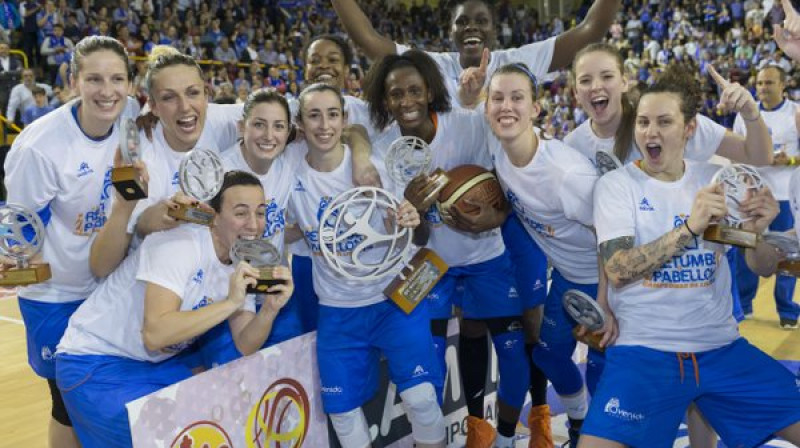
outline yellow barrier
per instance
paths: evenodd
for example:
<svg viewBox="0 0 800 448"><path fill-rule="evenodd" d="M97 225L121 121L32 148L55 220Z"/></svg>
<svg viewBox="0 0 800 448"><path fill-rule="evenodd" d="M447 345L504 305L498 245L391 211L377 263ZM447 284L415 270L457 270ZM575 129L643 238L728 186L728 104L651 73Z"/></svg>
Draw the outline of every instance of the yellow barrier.
<svg viewBox="0 0 800 448"><path fill-rule="evenodd" d="M12 49L8 51L10 52L8 53L19 56L22 59L24 68L28 68L28 60L27 56L22 50Z"/></svg>

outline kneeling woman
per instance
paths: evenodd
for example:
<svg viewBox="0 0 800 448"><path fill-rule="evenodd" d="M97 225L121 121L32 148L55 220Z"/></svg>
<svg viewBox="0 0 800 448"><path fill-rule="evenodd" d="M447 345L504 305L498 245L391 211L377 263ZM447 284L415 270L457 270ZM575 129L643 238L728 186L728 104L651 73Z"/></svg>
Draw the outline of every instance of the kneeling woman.
<svg viewBox="0 0 800 448"><path fill-rule="evenodd" d="M709 185L719 166L684 159L687 142L695 130L698 93L691 75L672 67L642 95L636 112L635 139L644 157L604 176L598 181L595 191L594 221L605 270L611 285L608 301L620 327L617 343L606 351L606 364L582 431L579 447L672 446L680 420L693 401L728 446L756 447L776 434L796 444L800 441L800 395L791 372L741 338L731 311L730 269L724 260L725 248L700 237L709 225L728 214L722 185ZM777 203L765 189L740 202L740 210L748 219L745 228L761 233L778 213ZM760 275L770 275L773 251L760 242L758 248L745 250L748 265ZM694 259L704 261L701 277L689 265Z"/></svg>
<svg viewBox="0 0 800 448"><path fill-rule="evenodd" d="M263 234L265 223L264 193L259 180L248 173L233 171L226 174L221 192L209 202L217 213L213 227L186 225L150 235L133 255L129 256L92 294L73 316L57 351L56 378L79 439L84 447L132 446L125 403L189 377L191 373L177 355L196 338L225 319L229 320L237 347L243 354L250 354L259 349L269 335L275 317L291 295L293 286L289 270L284 267L275 268L274 276L286 280L286 284L272 287L260 311L256 315L253 299L245 293L247 285L255 284L256 271L244 262L234 267L229 256L230 249L237 238L258 238Z"/></svg>

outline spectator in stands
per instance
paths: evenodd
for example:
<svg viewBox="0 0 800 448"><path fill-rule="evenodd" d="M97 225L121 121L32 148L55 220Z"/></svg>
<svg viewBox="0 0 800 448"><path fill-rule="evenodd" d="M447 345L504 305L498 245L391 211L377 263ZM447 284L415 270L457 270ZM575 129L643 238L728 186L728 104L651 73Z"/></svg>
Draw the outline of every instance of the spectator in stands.
<svg viewBox="0 0 800 448"><path fill-rule="evenodd" d="M55 3L51 0L46 0L45 5L45 9L38 12L36 18L39 29L39 34L38 43L41 45L46 37L49 37L53 32L54 25L58 23L63 24L63 18L56 9Z"/></svg>
<svg viewBox="0 0 800 448"><path fill-rule="evenodd" d="M10 41L12 37L13 32L20 28L21 24L19 13L15 5L7 0L0 0L0 31L4 35L2 36L5 40Z"/></svg>
<svg viewBox="0 0 800 448"><path fill-rule="evenodd" d="M23 0L20 5L20 14L22 17L22 44L23 50L27 55L30 65L37 65L40 57L39 48L38 33L39 29L37 21L37 13L41 10L41 5L35 0Z"/></svg>
<svg viewBox="0 0 800 448"><path fill-rule="evenodd" d="M50 105L48 104L46 91L42 87L34 86L32 90L34 101L34 105L27 107L22 114L22 122L25 127L37 119L45 115L55 109Z"/></svg>
<svg viewBox="0 0 800 448"><path fill-rule="evenodd" d="M9 102L6 114L7 118L12 121L16 121L15 117L18 111L21 113L29 107L35 104L32 89L37 86L43 88L46 92L48 97L52 95L52 89L49 85L35 82L35 75L33 69L27 68L22 71L22 82L14 87L11 91Z"/></svg>
<svg viewBox="0 0 800 448"><path fill-rule="evenodd" d="M219 46L215 49L214 54L214 58L215 60L231 64L234 64L238 62L238 57L236 52L233 47L230 46L230 43L227 37L222 37L219 42Z"/></svg>
<svg viewBox="0 0 800 448"><path fill-rule="evenodd" d="M0 41L0 72L15 72L20 71L23 67L21 61L15 56L10 55L10 49L9 45L7 41Z"/></svg>
<svg viewBox="0 0 800 448"><path fill-rule="evenodd" d="M59 68L62 64L69 64L74 46L73 42L64 36L64 28L62 23L55 23L53 26L53 33L49 36L45 37L41 46L41 53L43 57L46 57L47 71L50 75L52 79L56 79ZM68 81L65 79L61 79L61 83L57 81L54 83L64 85Z"/></svg>

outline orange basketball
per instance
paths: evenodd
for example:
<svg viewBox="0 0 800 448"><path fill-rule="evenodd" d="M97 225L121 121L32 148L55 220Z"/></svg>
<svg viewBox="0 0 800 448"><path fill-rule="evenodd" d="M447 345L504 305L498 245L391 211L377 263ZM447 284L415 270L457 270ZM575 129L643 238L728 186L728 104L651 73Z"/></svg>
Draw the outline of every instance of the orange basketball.
<svg viewBox="0 0 800 448"><path fill-rule="evenodd" d="M471 215L477 215L480 210L479 206L474 204L485 204L490 205L497 210L506 210L506 200L499 182L493 173L477 165L462 165L451 170L447 174L449 181L440 193L438 198L440 211L443 219L448 225L454 225L451 216L451 207L455 207L464 214Z"/></svg>

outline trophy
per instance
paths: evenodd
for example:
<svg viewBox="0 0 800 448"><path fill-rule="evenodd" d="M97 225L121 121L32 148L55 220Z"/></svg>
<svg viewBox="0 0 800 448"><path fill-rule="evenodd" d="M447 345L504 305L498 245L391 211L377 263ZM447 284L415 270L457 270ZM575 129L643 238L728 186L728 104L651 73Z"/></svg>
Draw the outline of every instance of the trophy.
<svg viewBox="0 0 800 448"><path fill-rule="evenodd" d="M715 174L712 183L719 183L723 185L728 213L720 223L709 225L703 235L704 240L748 248L755 248L758 241L759 235L752 231L742 229L741 225L748 220L739 212L739 204L747 198L749 194L759 191L764 185L763 179L757 171L751 166L742 164L733 164L723 168Z"/></svg>
<svg viewBox="0 0 800 448"><path fill-rule="evenodd" d="M330 267L345 278L364 281L375 280L400 271L383 292L408 314L422 301L449 267L432 250L421 248L409 261L409 255L412 248L413 230L399 226L396 219L389 219L389 209L396 215L401 202L386 190L372 187L357 187L342 193L332 200L321 217L318 231L321 253Z"/></svg>
<svg viewBox="0 0 800 448"><path fill-rule="evenodd" d="M768 232L763 235L764 242L771 245L776 248L779 254L779 259L776 273L789 276L800 277L800 243L797 238L796 234L791 230L786 232Z"/></svg>
<svg viewBox="0 0 800 448"><path fill-rule="evenodd" d="M577 334L579 327L573 328L572 332L574 337L578 340L585 343L594 349L600 351L604 350L599 344L603 337L592 334L605 326L605 313L598 303L591 297L587 294L579 290L571 289L565 292L562 298L562 303L564 308L570 317L588 330L588 333L580 337Z"/></svg>
<svg viewBox="0 0 800 448"><path fill-rule="evenodd" d="M201 202L205 202L211 199L218 193L222 186L225 171L221 160L215 152L205 149L195 149L186 154L180 164L179 171L180 188L185 194ZM180 204L177 209L168 209L168 215L176 219L208 226L212 224L215 215L213 211L208 210L197 205L190 205Z"/></svg>
<svg viewBox="0 0 800 448"><path fill-rule="evenodd" d="M6 204L0 208L0 253L14 261L16 266L1 272L0 285L5 286L20 286L43 282L51 278L51 272L49 264L43 263L30 263L29 260L35 256L42 248L44 241L44 226L38 215L21 206L14 204Z"/></svg>
<svg viewBox="0 0 800 448"><path fill-rule="evenodd" d="M230 251L230 256L232 261L237 264L241 261L245 261L260 272L257 278L257 284L253 286L248 286L247 292L255 294L260 293L266 293L268 288L276 284L285 283L284 279L275 279L272 275L273 268L281 264L281 255L276 247L268 241L264 239L253 239L251 240L239 238L234 244Z"/></svg>
<svg viewBox="0 0 800 448"><path fill-rule="evenodd" d="M136 200L148 197L146 187L143 183L133 163L141 159L139 135L138 129L133 119L121 120L120 131L120 150L124 166L112 168L112 183L116 189L125 200Z"/></svg>
<svg viewBox="0 0 800 448"><path fill-rule="evenodd" d="M398 183L405 186L404 197L418 210L428 210L438 198L439 194L449 180L444 171L438 168L428 175L432 159L431 149L425 141L417 137L411 136L404 136L396 140L390 145L385 158L385 162L388 174Z"/></svg>
<svg viewBox="0 0 800 448"><path fill-rule="evenodd" d="M598 176L602 176L608 172L614 170L623 166L619 159L612 153L601 150L595 153L595 164L597 171Z"/></svg>

